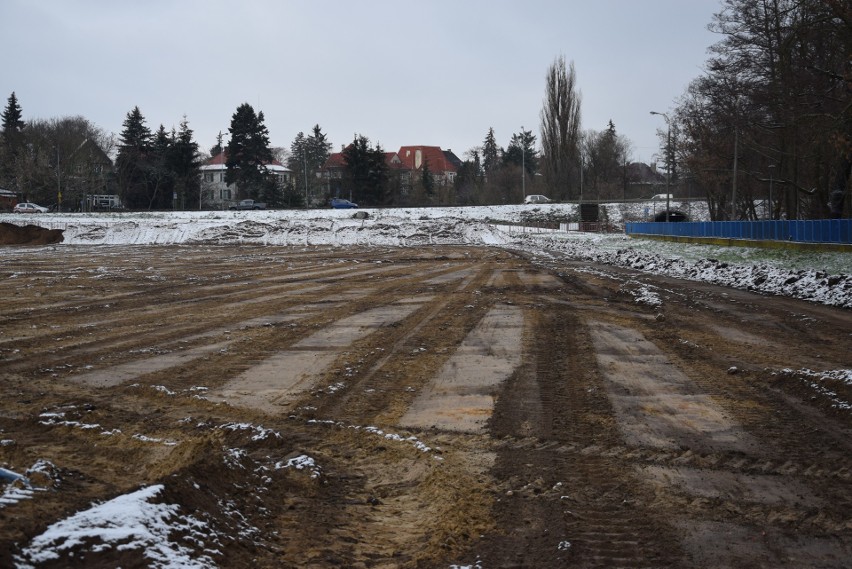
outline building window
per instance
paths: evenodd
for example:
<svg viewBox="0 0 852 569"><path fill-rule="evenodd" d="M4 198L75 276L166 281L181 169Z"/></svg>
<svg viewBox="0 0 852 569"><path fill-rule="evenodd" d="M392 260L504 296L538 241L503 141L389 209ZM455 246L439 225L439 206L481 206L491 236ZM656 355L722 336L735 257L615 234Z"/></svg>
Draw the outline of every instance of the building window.
<svg viewBox="0 0 852 569"><path fill-rule="evenodd" d="M204 172L204 181L207 182L213 182L214 178L214 174L210 172L206 172L205 174Z"/></svg>
<svg viewBox="0 0 852 569"><path fill-rule="evenodd" d="M223 200L230 200L231 198L231 190L229 189L224 189L220 190L220 198Z"/></svg>

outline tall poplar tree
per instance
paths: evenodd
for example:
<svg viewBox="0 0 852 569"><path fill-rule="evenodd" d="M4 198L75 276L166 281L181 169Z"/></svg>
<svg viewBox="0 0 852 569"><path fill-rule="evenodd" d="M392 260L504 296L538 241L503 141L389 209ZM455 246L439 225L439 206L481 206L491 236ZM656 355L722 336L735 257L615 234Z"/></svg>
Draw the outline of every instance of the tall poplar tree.
<svg viewBox="0 0 852 569"><path fill-rule="evenodd" d="M553 195L563 198L572 198L578 195L579 152L581 117L581 97L577 91L576 78L573 62L567 67L564 56L559 56L549 68L546 78L546 92L540 116L541 120L541 140L543 155L543 179Z"/></svg>

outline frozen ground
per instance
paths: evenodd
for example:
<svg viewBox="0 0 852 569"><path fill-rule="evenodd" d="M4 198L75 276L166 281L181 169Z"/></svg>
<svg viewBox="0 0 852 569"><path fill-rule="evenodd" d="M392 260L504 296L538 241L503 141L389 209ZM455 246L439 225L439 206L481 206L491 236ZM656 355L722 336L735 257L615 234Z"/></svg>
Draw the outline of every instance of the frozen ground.
<svg viewBox="0 0 852 569"><path fill-rule="evenodd" d="M783 295L846 308L852 308L852 254L833 252L811 252L680 244L628 238L621 234L597 234L555 231L561 220L576 219L576 206L568 203L534 206L494 206L438 208L359 209L367 217L360 220L352 210L332 210L236 212L166 212L71 214L50 214L33 217L0 215L0 222L33 223L52 229L64 229L64 245L136 245L151 244L228 243L300 246L361 246L482 245L521 249L534 256L546 258L557 256L633 268L644 272L718 284L775 295ZM604 205L606 219L617 225L626 221L642 219L660 205L649 202ZM672 207L690 212L693 219L706 219L706 208L699 202L677 203Z"/></svg>
<svg viewBox="0 0 852 569"><path fill-rule="evenodd" d="M0 488L0 567L288 567L359 566L500 567L510 558L527 567L612 566L653 561L660 566L846 567L850 549L850 318L847 310L768 295L774 293L848 307L849 256L676 245L609 235L558 232L544 226L564 215L564 206L370 211L367 220L337 211L13 216L0 217L64 230L65 244L4 247L3 273L9 293L0 303ZM766 296L696 283L688 279L761 289Z"/></svg>

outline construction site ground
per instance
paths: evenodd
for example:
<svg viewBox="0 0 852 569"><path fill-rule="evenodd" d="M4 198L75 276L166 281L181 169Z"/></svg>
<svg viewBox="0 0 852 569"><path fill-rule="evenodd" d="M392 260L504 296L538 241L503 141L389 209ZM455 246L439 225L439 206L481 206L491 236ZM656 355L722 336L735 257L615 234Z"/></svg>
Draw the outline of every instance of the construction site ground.
<svg viewBox="0 0 852 569"><path fill-rule="evenodd" d="M0 507L0 567L144 567L152 564L144 551L105 545L90 537L35 563L25 550L48 527L94 505L157 483L165 487L159 499L206 523L207 541L186 539L186 528L169 536L219 567L536 567L848 567L852 554L852 409L852 388L845 381L812 380L807 372L852 369L852 313L846 310L553 257L541 262L519 252L487 247L364 248L236 246L70 246L4 247L0 320L0 467L29 476L33 495ZM642 302L639 289L653 292L656 302Z"/></svg>

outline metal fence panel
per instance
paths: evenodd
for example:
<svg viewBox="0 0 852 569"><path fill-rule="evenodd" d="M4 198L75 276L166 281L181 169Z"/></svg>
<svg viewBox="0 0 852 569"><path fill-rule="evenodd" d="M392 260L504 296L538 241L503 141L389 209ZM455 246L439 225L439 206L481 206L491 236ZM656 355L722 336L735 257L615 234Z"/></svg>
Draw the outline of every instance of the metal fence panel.
<svg viewBox="0 0 852 569"><path fill-rule="evenodd" d="M668 223L664 222L632 222L625 225L626 234L640 234L670 236L769 240L820 243L852 244L852 219L829 219L825 220L775 220L753 221L691 222Z"/></svg>

